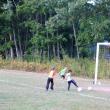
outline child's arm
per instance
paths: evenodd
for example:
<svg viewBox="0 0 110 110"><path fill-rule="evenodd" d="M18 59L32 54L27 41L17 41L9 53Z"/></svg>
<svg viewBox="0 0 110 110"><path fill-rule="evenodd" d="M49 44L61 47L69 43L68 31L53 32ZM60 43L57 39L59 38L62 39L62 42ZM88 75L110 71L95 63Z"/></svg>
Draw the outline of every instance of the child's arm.
<svg viewBox="0 0 110 110"><path fill-rule="evenodd" d="M55 69L53 75L54 77L57 73L57 71Z"/></svg>

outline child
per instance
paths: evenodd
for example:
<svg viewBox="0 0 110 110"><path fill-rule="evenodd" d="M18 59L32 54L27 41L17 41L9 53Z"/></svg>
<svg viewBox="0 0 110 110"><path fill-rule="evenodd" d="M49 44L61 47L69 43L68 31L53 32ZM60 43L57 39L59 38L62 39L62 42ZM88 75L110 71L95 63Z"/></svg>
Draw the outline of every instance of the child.
<svg viewBox="0 0 110 110"><path fill-rule="evenodd" d="M60 71L59 74L61 77L61 78L65 79L65 75L67 71L67 67L66 67Z"/></svg>
<svg viewBox="0 0 110 110"><path fill-rule="evenodd" d="M79 88L76 82L75 83L75 79L74 81L71 77L72 70L68 70L68 74L67 72L66 77L68 84L68 90L69 92L71 83L73 83L79 92L80 90L81 92L81 88Z"/></svg>
<svg viewBox="0 0 110 110"><path fill-rule="evenodd" d="M50 89L53 90L54 88L53 89L54 83L54 79L53 81L54 77L54 76L56 73L55 67L52 67L50 72L49 73L46 86L46 90L48 91L50 83L51 83L51 85Z"/></svg>

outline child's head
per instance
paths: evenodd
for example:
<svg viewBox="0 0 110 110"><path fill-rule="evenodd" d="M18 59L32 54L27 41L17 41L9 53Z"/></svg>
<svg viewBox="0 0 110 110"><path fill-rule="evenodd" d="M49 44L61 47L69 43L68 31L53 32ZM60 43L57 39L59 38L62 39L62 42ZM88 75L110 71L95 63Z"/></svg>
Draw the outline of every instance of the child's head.
<svg viewBox="0 0 110 110"><path fill-rule="evenodd" d="M69 68L68 73L72 73L72 70L70 69Z"/></svg>
<svg viewBox="0 0 110 110"><path fill-rule="evenodd" d="M51 70L55 70L55 65L52 65Z"/></svg>

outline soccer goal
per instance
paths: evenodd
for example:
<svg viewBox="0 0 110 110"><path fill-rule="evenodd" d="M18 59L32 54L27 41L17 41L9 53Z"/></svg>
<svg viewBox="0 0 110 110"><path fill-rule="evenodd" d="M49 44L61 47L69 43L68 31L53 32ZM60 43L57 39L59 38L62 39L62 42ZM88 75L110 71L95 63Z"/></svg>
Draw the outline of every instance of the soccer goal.
<svg viewBox="0 0 110 110"><path fill-rule="evenodd" d="M106 42L103 43L97 43L96 54L96 58L95 71L94 84L98 84L97 83L98 78L103 77L104 74L104 78L106 74L106 77L110 77L110 62L109 64L110 60L110 43Z"/></svg>

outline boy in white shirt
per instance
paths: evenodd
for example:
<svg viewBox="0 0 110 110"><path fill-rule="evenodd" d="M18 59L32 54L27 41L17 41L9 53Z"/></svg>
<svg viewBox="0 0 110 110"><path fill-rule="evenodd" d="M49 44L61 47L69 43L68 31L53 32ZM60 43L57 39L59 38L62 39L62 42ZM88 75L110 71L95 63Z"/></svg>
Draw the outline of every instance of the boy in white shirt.
<svg viewBox="0 0 110 110"><path fill-rule="evenodd" d="M80 90L81 92L81 88L79 88L76 82L75 83L75 79L74 81L71 76L72 70L68 70L68 74L67 72L66 77L68 84L68 90L69 92L71 83L73 83L79 92Z"/></svg>

